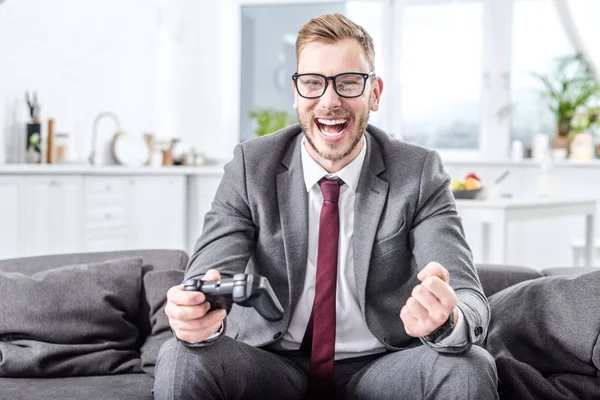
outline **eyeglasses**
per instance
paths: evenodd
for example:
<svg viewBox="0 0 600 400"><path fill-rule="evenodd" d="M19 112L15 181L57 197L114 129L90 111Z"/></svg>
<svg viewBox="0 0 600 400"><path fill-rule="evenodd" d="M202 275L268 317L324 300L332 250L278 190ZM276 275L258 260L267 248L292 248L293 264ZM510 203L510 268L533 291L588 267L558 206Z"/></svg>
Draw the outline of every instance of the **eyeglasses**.
<svg viewBox="0 0 600 400"><path fill-rule="evenodd" d="M319 74L300 74L296 73L291 76L296 84L296 88L299 95L304 98L313 99L323 96L327 89L329 80L333 81L333 86L335 91L340 97L347 98L353 98L360 97L364 92L368 78L376 76L374 71L369 73L357 73L359 72L344 73L333 76L327 76Z"/></svg>

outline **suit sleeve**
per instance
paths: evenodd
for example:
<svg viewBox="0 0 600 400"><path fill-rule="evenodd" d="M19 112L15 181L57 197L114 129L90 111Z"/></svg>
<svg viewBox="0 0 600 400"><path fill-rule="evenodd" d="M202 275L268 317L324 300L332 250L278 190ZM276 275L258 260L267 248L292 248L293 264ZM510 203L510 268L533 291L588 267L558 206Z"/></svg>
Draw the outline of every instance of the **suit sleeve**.
<svg viewBox="0 0 600 400"><path fill-rule="evenodd" d="M243 273L255 247L256 228L253 221L249 205L246 182L246 173L243 150L240 144L235 148L233 159L225 165L223 177L215 195L211 208L205 217L203 231L195 246L194 251L187 266L184 279L199 279L210 269L217 269L223 277L230 277L237 273ZM185 345L189 347L203 347L221 339L225 334L227 326L226 318L221 328L205 341L193 344L181 341Z"/></svg>
<svg viewBox="0 0 600 400"><path fill-rule="evenodd" d="M489 304L483 292L473 261L470 249L466 241L461 221L457 213L455 201L449 186L450 178L444 170L440 156L435 151L430 151L425 159L421 174L419 189L419 196L416 206L413 226L410 236L413 252L418 268L422 269L431 261L438 262L448 270L450 278L450 285L457 294L459 307L463 314L468 328L468 341L451 345L436 344L423 341L427 345L441 352L461 352L467 349L470 344L482 344L486 335L490 317Z"/></svg>
<svg viewBox="0 0 600 400"><path fill-rule="evenodd" d="M248 199L243 148L239 145L235 148L233 159L225 165L223 177L217 191L210 210L205 216L203 231L197 242L187 267L184 279L197 278L203 275L210 269L215 269L225 276L230 276L243 272L255 248L256 234L256 227L253 221Z"/></svg>

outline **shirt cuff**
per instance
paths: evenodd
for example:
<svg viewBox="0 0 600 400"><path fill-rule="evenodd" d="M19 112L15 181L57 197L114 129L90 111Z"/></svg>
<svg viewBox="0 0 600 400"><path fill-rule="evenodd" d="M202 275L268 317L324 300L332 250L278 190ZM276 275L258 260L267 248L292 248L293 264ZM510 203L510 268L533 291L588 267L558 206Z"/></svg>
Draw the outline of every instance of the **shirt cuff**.
<svg viewBox="0 0 600 400"><path fill-rule="evenodd" d="M468 327L465 321L464 316L460 308L457 307L458 320L451 334L436 344L444 346L448 346L461 345L467 342L469 336Z"/></svg>
<svg viewBox="0 0 600 400"><path fill-rule="evenodd" d="M223 332L223 327L224 329L223 322L217 331L216 331L212 334L206 339L204 340L207 341L213 339L217 337Z"/></svg>

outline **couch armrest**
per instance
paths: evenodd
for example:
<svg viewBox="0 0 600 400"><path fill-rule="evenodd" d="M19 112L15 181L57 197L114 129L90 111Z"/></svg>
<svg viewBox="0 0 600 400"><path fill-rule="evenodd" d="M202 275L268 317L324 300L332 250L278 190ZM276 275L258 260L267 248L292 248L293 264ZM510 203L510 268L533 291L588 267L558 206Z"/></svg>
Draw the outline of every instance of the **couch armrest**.
<svg viewBox="0 0 600 400"><path fill-rule="evenodd" d="M563 275L579 275L600 270L600 268L594 267L554 267L550 268L547 268L540 271L544 276Z"/></svg>
<svg viewBox="0 0 600 400"><path fill-rule="evenodd" d="M481 264L477 264L476 267L485 295L488 297L497 292L505 288L526 280L535 279L544 276L540 271L528 267L507 265Z"/></svg>

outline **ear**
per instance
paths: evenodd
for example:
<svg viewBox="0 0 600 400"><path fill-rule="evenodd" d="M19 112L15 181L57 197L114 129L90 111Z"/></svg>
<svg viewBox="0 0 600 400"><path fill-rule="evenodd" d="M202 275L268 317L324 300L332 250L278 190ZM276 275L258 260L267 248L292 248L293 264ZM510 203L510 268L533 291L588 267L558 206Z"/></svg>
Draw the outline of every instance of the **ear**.
<svg viewBox="0 0 600 400"><path fill-rule="evenodd" d="M296 111L297 110L298 102L298 94L296 88L296 83L292 78L292 84L294 95L294 100L293 107Z"/></svg>
<svg viewBox="0 0 600 400"><path fill-rule="evenodd" d="M380 77L376 77L373 81L372 88L372 92L370 108L371 111L376 111L379 109L379 105L381 98L381 94L383 90L383 82L381 78Z"/></svg>

